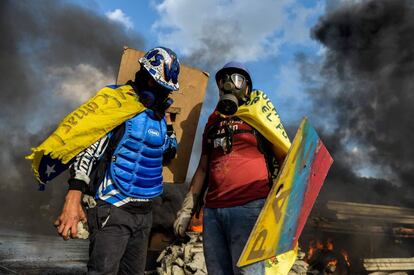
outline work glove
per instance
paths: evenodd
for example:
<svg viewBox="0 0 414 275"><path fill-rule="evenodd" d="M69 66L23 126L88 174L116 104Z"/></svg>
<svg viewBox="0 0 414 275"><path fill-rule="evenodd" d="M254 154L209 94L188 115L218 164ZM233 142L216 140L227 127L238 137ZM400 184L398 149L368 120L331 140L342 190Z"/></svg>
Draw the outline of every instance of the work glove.
<svg viewBox="0 0 414 275"><path fill-rule="evenodd" d="M198 195L194 194L191 191L187 193L182 205L181 209L177 212L177 217L174 223L174 232L177 236L184 237L188 226L192 216L197 199Z"/></svg>

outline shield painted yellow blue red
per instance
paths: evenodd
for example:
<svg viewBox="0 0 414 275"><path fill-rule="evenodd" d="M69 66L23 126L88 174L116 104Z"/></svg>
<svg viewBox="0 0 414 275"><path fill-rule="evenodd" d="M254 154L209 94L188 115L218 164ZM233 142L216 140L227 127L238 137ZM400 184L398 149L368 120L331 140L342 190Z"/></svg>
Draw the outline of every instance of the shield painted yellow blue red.
<svg viewBox="0 0 414 275"><path fill-rule="evenodd" d="M274 183L256 223L241 255L238 262L238 266L242 266L267 259L287 252L294 249L318 194L330 167L333 162L332 158L307 118L304 118L298 131L280 172Z"/></svg>

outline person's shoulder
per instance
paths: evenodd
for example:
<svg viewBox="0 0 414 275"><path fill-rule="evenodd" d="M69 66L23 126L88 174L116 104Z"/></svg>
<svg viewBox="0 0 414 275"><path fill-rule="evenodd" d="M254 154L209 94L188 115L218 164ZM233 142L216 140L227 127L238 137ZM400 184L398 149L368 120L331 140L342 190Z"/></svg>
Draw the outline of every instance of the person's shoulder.
<svg viewBox="0 0 414 275"><path fill-rule="evenodd" d="M110 84L112 85L108 85L103 88L117 89L122 88L126 88L130 87L130 85L124 84L120 85L116 84Z"/></svg>
<svg viewBox="0 0 414 275"><path fill-rule="evenodd" d="M260 89L253 89L251 93L251 94L256 96L259 95L266 95L266 92Z"/></svg>
<svg viewBox="0 0 414 275"><path fill-rule="evenodd" d="M106 85L105 88L117 89L117 88L121 86L122 85L113 84L109 84L111 85Z"/></svg>
<svg viewBox="0 0 414 275"><path fill-rule="evenodd" d="M264 100L268 100L269 98L267 94L262 90L256 89L254 89L250 94L250 96L246 102L247 106L248 105L259 102L259 101Z"/></svg>
<svg viewBox="0 0 414 275"><path fill-rule="evenodd" d="M134 90L134 88L130 85L128 83L126 84L120 84L122 85L117 84L113 84L104 86L100 91L105 93L110 93L114 92L115 94L118 93L118 94L120 93L122 94L127 93L127 94Z"/></svg>

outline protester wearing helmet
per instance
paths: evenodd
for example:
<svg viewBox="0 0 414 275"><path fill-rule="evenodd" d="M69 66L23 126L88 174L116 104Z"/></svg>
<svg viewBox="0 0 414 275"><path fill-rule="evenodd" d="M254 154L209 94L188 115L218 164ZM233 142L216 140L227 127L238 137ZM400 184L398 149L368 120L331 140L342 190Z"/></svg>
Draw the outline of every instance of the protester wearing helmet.
<svg viewBox="0 0 414 275"><path fill-rule="evenodd" d="M177 142L171 125L166 123L165 111L172 103L170 93L179 89L178 78L180 65L176 55L172 50L162 47L152 49L139 59L140 69L136 74L134 81L130 80L124 85L114 85L106 87L114 90L135 92L136 96L143 106L140 112L117 127L105 136L87 148L76 157L70 168L69 188L61 214L55 223L58 228L58 233L66 239L76 236L78 222L87 218L80 203L82 194L92 195L94 199L87 210L90 243L88 267L88 274L144 274L147 248L152 221L152 199L160 195L163 189L162 176L162 165L167 156L172 159L175 155Z"/></svg>
<svg viewBox="0 0 414 275"><path fill-rule="evenodd" d="M274 164L281 163L286 155L286 149L276 157L272 154L271 143L263 136L265 127L270 129L266 134L279 130L275 127L268 126L268 119L277 117L276 111L268 98L262 91L252 90L253 84L249 72L245 66L238 62L229 62L216 73L216 81L219 91L219 99L216 109L210 117L204 129L201 155L199 164L193 177L189 189L174 224L175 233L180 236L184 235L190 220L200 202L205 199L203 236L204 252L207 268L209 274L264 274L264 262L255 263L241 268L236 266L238 260L251 232L270 189L271 177L276 173ZM256 107L261 101L265 109ZM284 129L280 123L279 129Z"/></svg>

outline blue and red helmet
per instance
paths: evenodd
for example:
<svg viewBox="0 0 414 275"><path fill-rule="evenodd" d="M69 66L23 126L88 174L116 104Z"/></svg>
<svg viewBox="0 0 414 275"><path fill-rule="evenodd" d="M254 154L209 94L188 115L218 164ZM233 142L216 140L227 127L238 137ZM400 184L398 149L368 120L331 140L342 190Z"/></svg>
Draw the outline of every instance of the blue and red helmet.
<svg viewBox="0 0 414 275"><path fill-rule="evenodd" d="M139 62L144 69L152 76L157 83L170 90L175 91L179 89L178 77L180 70L180 64L176 54L171 49L163 47L157 47L148 51L144 56L139 59Z"/></svg>

